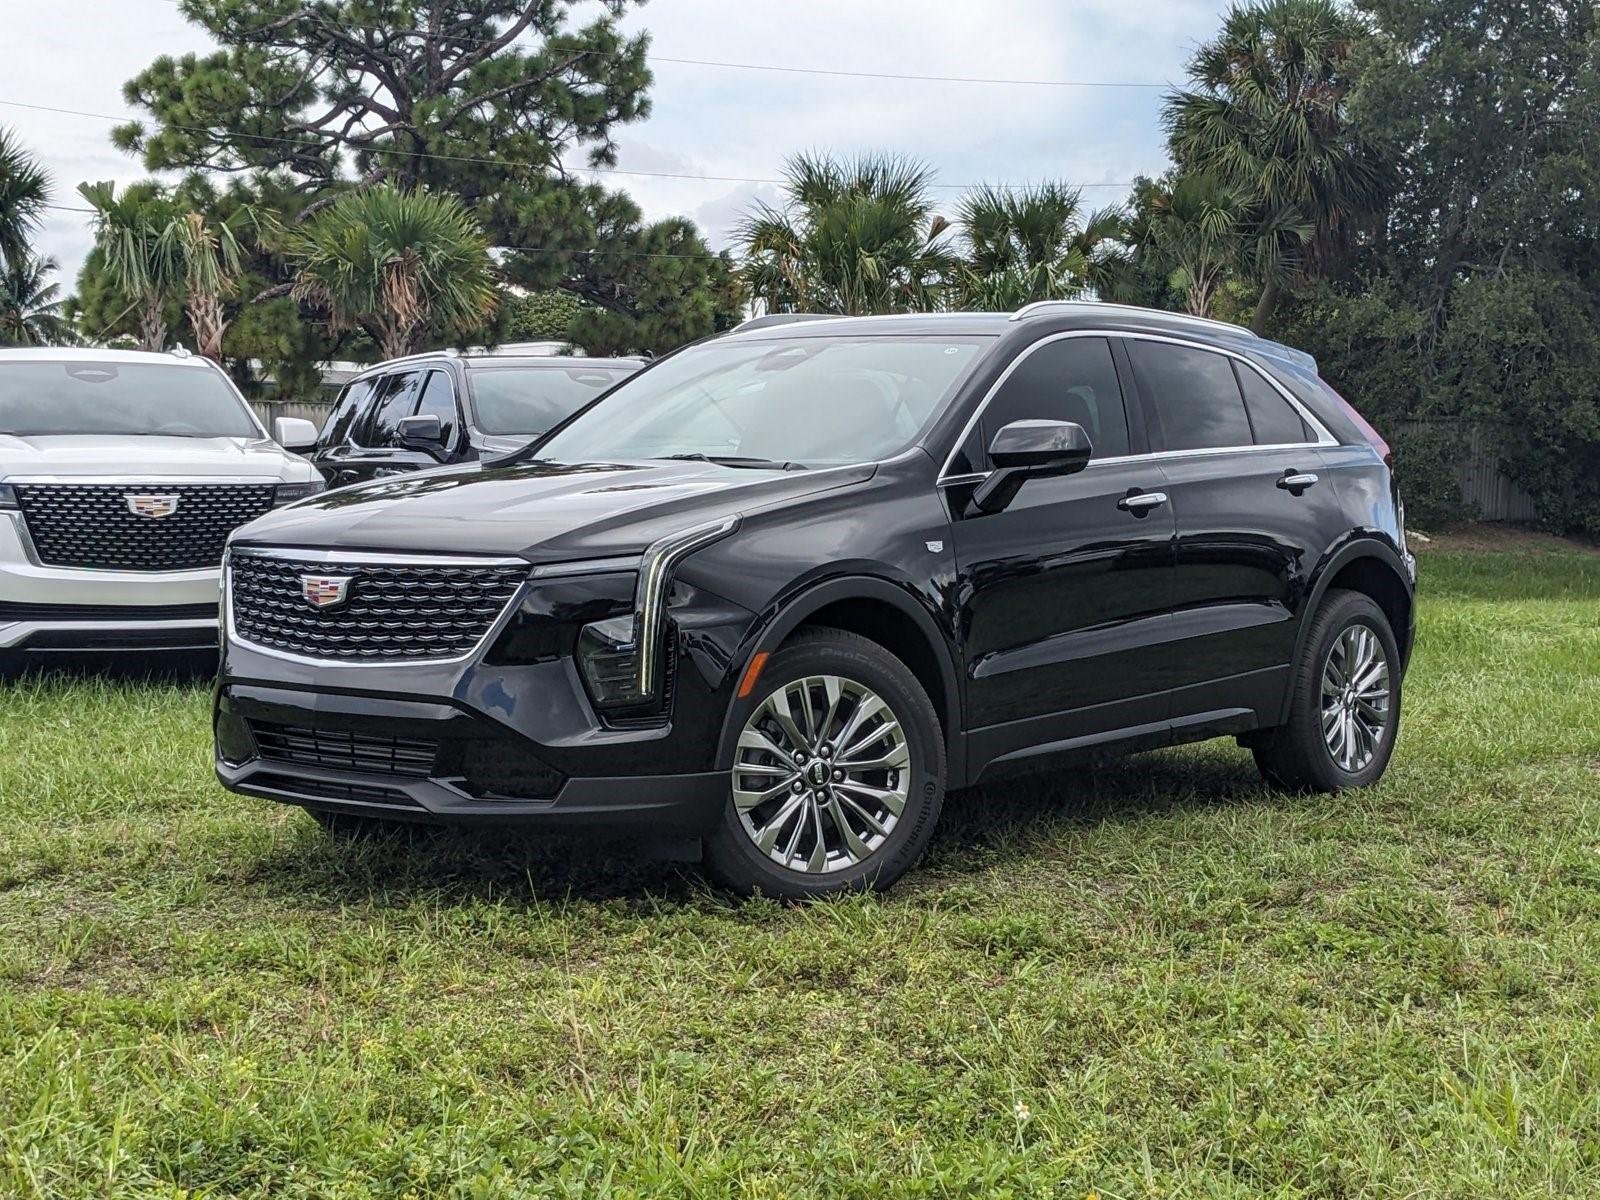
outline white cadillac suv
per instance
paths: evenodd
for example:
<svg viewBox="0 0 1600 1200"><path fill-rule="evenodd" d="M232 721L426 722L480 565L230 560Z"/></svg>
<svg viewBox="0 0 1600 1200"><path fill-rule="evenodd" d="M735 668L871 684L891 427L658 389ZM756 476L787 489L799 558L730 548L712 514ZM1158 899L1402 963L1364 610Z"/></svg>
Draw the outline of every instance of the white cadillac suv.
<svg viewBox="0 0 1600 1200"><path fill-rule="evenodd" d="M314 445L317 431L309 421L279 418L272 440L224 371L205 359L187 354L46 348L0 350L0 658L50 651L141 651L206 648L216 644L220 565L229 533L254 517L324 489L321 477L309 462L290 451Z"/></svg>

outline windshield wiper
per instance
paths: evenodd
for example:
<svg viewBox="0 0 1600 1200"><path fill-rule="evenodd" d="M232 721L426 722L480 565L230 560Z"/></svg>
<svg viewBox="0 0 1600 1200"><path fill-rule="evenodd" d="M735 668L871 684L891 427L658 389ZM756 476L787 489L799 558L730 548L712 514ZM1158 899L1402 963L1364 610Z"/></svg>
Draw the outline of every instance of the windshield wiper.
<svg viewBox="0 0 1600 1200"><path fill-rule="evenodd" d="M792 462L784 462L756 457L709 455L699 452L688 452L659 456L662 460L683 461L698 461L736 468L761 469L777 469L786 471L806 469L803 464Z"/></svg>

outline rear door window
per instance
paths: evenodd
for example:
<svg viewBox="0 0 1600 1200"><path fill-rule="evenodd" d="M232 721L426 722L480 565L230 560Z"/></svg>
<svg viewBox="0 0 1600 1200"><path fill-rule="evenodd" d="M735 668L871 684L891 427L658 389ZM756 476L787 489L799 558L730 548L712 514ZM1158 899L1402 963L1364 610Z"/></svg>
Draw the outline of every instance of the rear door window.
<svg viewBox="0 0 1600 1200"><path fill-rule="evenodd" d="M1206 350L1168 343L1129 338L1127 346L1140 389L1159 424L1160 443L1151 445L1153 450L1178 451L1247 447L1254 444L1249 418L1230 357Z"/></svg>

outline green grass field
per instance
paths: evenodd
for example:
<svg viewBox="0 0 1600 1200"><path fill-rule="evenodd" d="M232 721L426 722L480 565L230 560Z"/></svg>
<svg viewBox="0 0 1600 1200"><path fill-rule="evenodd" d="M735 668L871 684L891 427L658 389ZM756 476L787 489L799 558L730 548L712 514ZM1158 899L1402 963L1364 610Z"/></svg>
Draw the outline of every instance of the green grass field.
<svg viewBox="0 0 1600 1200"><path fill-rule="evenodd" d="M1397 758L1377 790L1329 799L1267 793L1244 751L1222 741L956 796L927 862L891 895L794 908L728 902L686 868L585 848L457 837L352 847L331 844L302 812L224 794L211 779L204 687L34 679L0 691L0 1197L850 1197L1045 1196L1590 1197L1600 1194L1600 554L1538 542L1499 552L1431 551L1424 559L1422 627Z"/></svg>

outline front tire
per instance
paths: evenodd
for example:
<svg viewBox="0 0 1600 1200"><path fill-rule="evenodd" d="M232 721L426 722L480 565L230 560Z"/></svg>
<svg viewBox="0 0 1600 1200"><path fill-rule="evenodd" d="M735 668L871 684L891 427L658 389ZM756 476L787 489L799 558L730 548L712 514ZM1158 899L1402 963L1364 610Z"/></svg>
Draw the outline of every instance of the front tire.
<svg viewBox="0 0 1600 1200"><path fill-rule="evenodd" d="M1381 608L1362 592L1331 590L1313 619L1295 670L1288 723L1261 735L1252 748L1258 768L1269 783L1285 790L1329 793L1370 786L1381 778L1392 755L1399 725L1401 693L1401 659L1390 623Z"/></svg>
<svg viewBox="0 0 1600 1200"><path fill-rule="evenodd" d="M914 864L926 848L941 809L945 787L944 741L935 710L918 680L901 661L873 641L848 632L819 628L801 631L771 656L752 699L734 702L739 734L724 813L705 847L706 869L718 882L739 893L799 901L853 890L886 889Z"/></svg>

